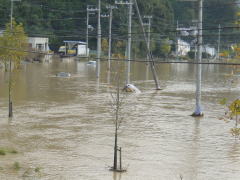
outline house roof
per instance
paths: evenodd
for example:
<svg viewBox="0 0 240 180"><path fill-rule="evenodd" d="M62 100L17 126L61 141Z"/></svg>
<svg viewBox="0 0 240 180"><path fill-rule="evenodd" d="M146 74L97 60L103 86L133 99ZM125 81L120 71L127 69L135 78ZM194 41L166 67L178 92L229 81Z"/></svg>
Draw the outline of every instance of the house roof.
<svg viewBox="0 0 240 180"><path fill-rule="evenodd" d="M80 41L69 41L67 40L62 42L67 43L81 44L86 45L86 42Z"/></svg>

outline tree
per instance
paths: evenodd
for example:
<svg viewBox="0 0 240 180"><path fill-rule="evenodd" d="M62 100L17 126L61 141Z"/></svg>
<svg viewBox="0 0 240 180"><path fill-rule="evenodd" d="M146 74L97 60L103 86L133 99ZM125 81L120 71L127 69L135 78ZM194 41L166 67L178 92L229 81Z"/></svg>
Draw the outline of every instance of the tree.
<svg viewBox="0 0 240 180"><path fill-rule="evenodd" d="M168 57L168 56L171 51L171 46L168 39L164 39L166 40L163 40L162 44L161 42L160 51L162 56L164 57Z"/></svg>
<svg viewBox="0 0 240 180"><path fill-rule="evenodd" d="M12 29L11 27L11 23L7 23L6 25L6 29L5 30L2 37L0 37L0 48L1 46L0 55L0 59L4 62L5 66L6 71L7 69L7 65L9 65L10 61L13 61L15 69L19 68L20 63L27 55L28 46L27 37L24 31L23 25L21 24L17 24L13 19L12 25Z"/></svg>
<svg viewBox="0 0 240 180"><path fill-rule="evenodd" d="M107 39L102 39L102 49L104 53L107 53L108 51L108 43Z"/></svg>
<svg viewBox="0 0 240 180"><path fill-rule="evenodd" d="M9 67L9 117L12 117L12 102L11 98L12 86L13 82L11 77L12 67L12 62L14 65L14 69L18 69L20 65L21 60L22 60L26 57L28 53L27 52L28 48L27 37L24 31L23 25L22 24L18 24L13 20L12 24L10 23L6 23L6 28L4 32L2 37L0 37L0 60L2 60L5 66L5 70L6 72Z"/></svg>
<svg viewBox="0 0 240 180"><path fill-rule="evenodd" d="M239 119L240 111L240 100L239 98L235 100L229 105L227 105L227 101L226 98L225 98L220 101L221 106L222 105L226 105L227 107L227 111L226 109L225 115L222 119L226 122L229 122L231 120L235 121L234 126L230 131L232 135L236 138L239 138L240 136L240 129L239 125L240 117Z"/></svg>
<svg viewBox="0 0 240 180"><path fill-rule="evenodd" d="M123 119L121 116L121 111L123 107L124 97L125 96L120 93L120 76L118 71L116 75L116 80L115 82L117 83L116 88L116 90L111 92L111 107L113 111L115 117L114 122L115 129L114 150L114 155L113 166L110 170L119 172L123 172L127 170L123 169L122 168L122 162L121 153L122 151L121 147L118 147L118 132L121 125ZM119 161L119 167L118 164L118 152L120 152Z"/></svg>
<svg viewBox="0 0 240 180"><path fill-rule="evenodd" d="M120 59L124 59L126 57L124 56L126 43L122 41L117 40L119 41L114 41L113 50L114 53L113 53L112 57Z"/></svg>

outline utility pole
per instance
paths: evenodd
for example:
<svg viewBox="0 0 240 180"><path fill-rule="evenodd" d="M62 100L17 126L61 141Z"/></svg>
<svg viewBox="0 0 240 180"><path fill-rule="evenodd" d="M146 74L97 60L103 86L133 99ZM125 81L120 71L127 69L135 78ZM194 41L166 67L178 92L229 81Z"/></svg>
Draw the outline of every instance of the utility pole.
<svg viewBox="0 0 240 180"><path fill-rule="evenodd" d="M142 24L148 26L148 31L147 32L148 36L147 41L147 47L151 52L151 43L150 45L151 41L151 22L152 16L144 16L145 19L148 19L148 23L144 24ZM150 59L149 55L147 55L147 60L149 61ZM149 63L148 61L147 65L149 65Z"/></svg>
<svg viewBox="0 0 240 180"><path fill-rule="evenodd" d="M219 53L220 55L220 51L221 37L221 26L219 23L219 26L218 31L219 29L218 36L218 46L217 53L218 53L217 56L218 61L220 58Z"/></svg>
<svg viewBox="0 0 240 180"><path fill-rule="evenodd" d="M11 0L11 7L10 18L11 26L11 30L12 30L13 16L13 0Z"/></svg>
<svg viewBox="0 0 240 180"><path fill-rule="evenodd" d="M202 59L202 48L203 42L202 33L203 15L203 0L198 0L198 39L197 44L198 48L197 57L197 63L196 82L196 105L194 113L191 115L196 116L203 116L203 114L201 106L201 89L202 71L202 63L201 65Z"/></svg>
<svg viewBox="0 0 240 180"><path fill-rule="evenodd" d="M89 57L88 52L88 48L89 42L88 44L89 40L88 42L89 30L89 6L87 6L87 22L86 35L86 57Z"/></svg>
<svg viewBox="0 0 240 180"><path fill-rule="evenodd" d="M121 2L115 1L115 4L124 5L128 5L129 9L128 26L128 38L127 55L127 62L126 79L126 84L129 84L130 83L130 79L131 63L131 50L132 34L132 13L133 7L132 9L133 4L133 0L128 1L130 2L125 2L119 1Z"/></svg>
<svg viewBox="0 0 240 180"><path fill-rule="evenodd" d="M203 42L202 33L203 15L203 0L177 0L180 1L197 2L198 4L198 29L197 46L197 60L196 65L197 69L196 74L196 93L195 91L196 101L195 110L192 115L193 116L203 116L203 114L201 106L201 89L202 71L202 64L201 66L202 58L202 48Z"/></svg>
<svg viewBox="0 0 240 180"><path fill-rule="evenodd" d="M91 26L89 24L89 17L91 14L95 14L93 13L99 10L98 9L91 5L87 5L87 21L86 36L86 55L89 59L89 54L88 50L89 46L89 29Z"/></svg>
<svg viewBox="0 0 240 180"><path fill-rule="evenodd" d="M178 44L179 40L178 35L178 31L179 27L178 20L177 21L176 34L176 51L175 49L176 57L177 61L178 59Z"/></svg>
<svg viewBox="0 0 240 180"><path fill-rule="evenodd" d="M150 52L150 49L147 48L148 52L148 56L150 57L150 65L153 76L155 82L156 90L161 90L158 78L156 73L155 66L152 54L151 50ZM138 15L138 18L140 22L140 24L143 34L145 42L147 43L147 39L145 31L143 24L142 18L140 12L138 5L137 0L134 0L135 6L136 6L136 10Z"/></svg>
<svg viewBox="0 0 240 180"><path fill-rule="evenodd" d="M11 0L11 9L10 16L11 28L12 30L13 23L12 25L13 21L13 8L14 2L19 2L22 0Z"/></svg>
<svg viewBox="0 0 240 180"><path fill-rule="evenodd" d="M194 47L195 51L194 49L194 60L197 61L197 46L198 38L197 40L198 36L197 37L198 33L199 32L197 32L196 36L194 31L194 36L195 40ZM192 20L192 23L194 24L194 28L195 30L195 26L197 30L198 28L198 24L199 20Z"/></svg>
<svg viewBox="0 0 240 180"><path fill-rule="evenodd" d="M12 76L11 78L12 74L11 72L12 70L12 60L10 57L9 68L10 68L9 71L9 81L8 85L9 95L9 113L8 115L10 119L13 115L12 100L11 96L12 82ZM14 2L19 2L22 0L11 0L11 5L10 18L10 22L11 32L13 29L13 8Z"/></svg>
<svg viewBox="0 0 240 180"><path fill-rule="evenodd" d="M8 113L9 118L12 117L13 114L12 109L12 105L11 90L11 86L12 82L10 81L12 81L11 74L12 64L12 60L10 57L9 68L9 82L8 86L9 94L9 115ZM13 0L11 0L11 7L10 18L11 28L11 32L13 29Z"/></svg>
<svg viewBox="0 0 240 180"><path fill-rule="evenodd" d="M133 3L132 0L130 0L129 3L129 18L128 22L129 20L128 24L129 22L128 27L128 53L127 51L128 59L127 74L127 79L126 84L129 84L130 83L130 79L131 63L131 51L132 35L132 7Z"/></svg>
<svg viewBox="0 0 240 180"><path fill-rule="evenodd" d="M108 70L110 70L111 66L111 58L112 42L112 25L113 13L113 9L114 9L118 8L115 6L109 5L108 4L107 9L109 9L109 38L108 53Z"/></svg>
<svg viewBox="0 0 240 180"><path fill-rule="evenodd" d="M96 77L99 78L100 76L100 66L101 50L101 0L98 0L98 23L97 38L97 62L96 73Z"/></svg>

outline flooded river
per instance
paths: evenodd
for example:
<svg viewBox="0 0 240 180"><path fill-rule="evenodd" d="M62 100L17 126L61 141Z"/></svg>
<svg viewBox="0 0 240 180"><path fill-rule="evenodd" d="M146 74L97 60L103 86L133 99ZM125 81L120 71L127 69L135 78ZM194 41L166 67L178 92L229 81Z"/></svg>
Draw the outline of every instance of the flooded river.
<svg viewBox="0 0 240 180"><path fill-rule="evenodd" d="M236 141L229 132L230 128L234 126L234 122L226 123L218 118L224 114L224 107L219 104L219 100L225 97L232 100L240 95L240 76L230 76L232 68L237 75L237 70L230 66L203 65L202 103L205 115L203 118L194 118L188 115L193 114L195 101L195 69L193 65L181 64L161 64L156 66L163 91L155 91L151 73L146 73L146 65L142 63L132 63L131 81L143 92L140 94L128 95L123 110L124 120L120 128L119 143L123 150L123 166L127 168L127 172L120 175L107 170L113 163L113 154L114 132L113 117L109 103L111 99L108 80L114 81L113 74L107 74L107 63L103 62L101 66L102 73L99 82L95 77L95 67L86 65L86 62L66 61L56 60L48 64L35 63L23 65L21 70L14 72L14 90L13 94L14 110L14 116L10 121L7 117L8 113L7 75L1 69L0 78L0 148L14 149L19 153L8 153L4 156L0 156L0 180L30 179L49 180L181 180L180 176L185 180L240 180L240 142ZM68 78L61 78L54 76L59 72L69 72L72 76ZM12 167L18 163L21 168Z"/></svg>

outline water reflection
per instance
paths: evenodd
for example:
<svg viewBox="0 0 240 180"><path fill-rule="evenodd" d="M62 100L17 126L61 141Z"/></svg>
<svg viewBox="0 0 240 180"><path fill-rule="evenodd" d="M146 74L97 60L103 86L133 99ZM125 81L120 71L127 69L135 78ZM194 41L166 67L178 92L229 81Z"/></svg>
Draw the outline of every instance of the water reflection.
<svg viewBox="0 0 240 180"><path fill-rule="evenodd" d="M234 143L233 141L230 149L229 152L229 156L231 159L233 164L234 163L235 163L239 161L240 157L239 158L240 148L240 144L238 140L237 139Z"/></svg>
<svg viewBox="0 0 240 180"><path fill-rule="evenodd" d="M201 118L194 118L194 126L193 133L192 137L193 137L190 149L191 149L191 153L187 162L188 166L190 165L192 170L190 172L188 180L189 179L198 179L199 160L198 158L199 154L200 142L200 124Z"/></svg>
<svg viewBox="0 0 240 180"><path fill-rule="evenodd" d="M122 173L119 173L113 172L113 180L121 180L122 178Z"/></svg>

